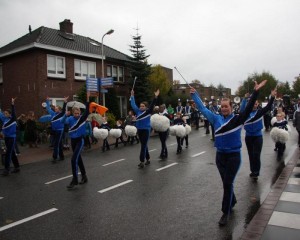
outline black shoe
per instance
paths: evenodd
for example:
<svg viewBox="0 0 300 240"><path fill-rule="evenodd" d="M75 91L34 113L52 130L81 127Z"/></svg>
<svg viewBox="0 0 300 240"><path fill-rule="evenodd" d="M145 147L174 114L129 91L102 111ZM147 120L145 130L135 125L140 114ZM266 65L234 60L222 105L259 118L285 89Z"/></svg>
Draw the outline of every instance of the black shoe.
<svg viewBox="0 0 300 240"><path fill-rule="evenodd" d="M8 176L10 173L10 171L5 169L5 171L4 169L1 175L4 176Z"/></svg>
<svg viewBox="0 0 300 240"><path fill-rule="evenodd" d="M277 151L277 148L274 148L274 151Z"/></svg>
<svg viewBox="0 0 300 240"><path fill-rule="evenodd" d="M84 184L88 182L88 179L86 175L82 175L82 178L80 182L78 183L80 184Z"/></svg>
<svg viewBox="0 0 300 240"><path fill-rule="evenodd" d="M15 169L10 172L12 173L16 173L20 172L20 168L13 168Z"/></svg>
<svg viewBox="0 0 300 240"><path fill-rule="evenodd" d="M140 169L143 168L144 168L144 164L145 163L141 162L140 163L138 166Z"/></svg>
<svg viewBox="0 0 300 240"><path fill-rule="evenodd" d="M145 165L149 165L150 164L150 160L147 160L145 164Z"/></svg>
<svg viewBox="0 0 300 240"><path fill-rule="evenodd" d="M253 173L250 173L249 175L252 179L257 180L258 179L258 175Z"/></svg>
<svg viewBox="0 0 300 240"><path fill-rule="evenodd" d="M53 158L51 162L55 164L56 162L57 164L57 159Z"/></svg>
<svg viewBox="0 0 300 240"><path fill-rule="evenodd" d="M73 187L76 185L78 185L78 181L76 180L72 180L68 186L66 187L69 189L75 188Z"/></svg>
<svg viewBox="0 0 300 240"><path fill-rule="evenodd" d="M186 148L188 148L188 145L186 145Z"/></svg>
<svg viewBox="0 0 300 240"><path fill-rule="evenodd" d="M220 226L225 226L227 224L229 216L227 215L229 214L223 214L218 223L219 223Z"/></svg>

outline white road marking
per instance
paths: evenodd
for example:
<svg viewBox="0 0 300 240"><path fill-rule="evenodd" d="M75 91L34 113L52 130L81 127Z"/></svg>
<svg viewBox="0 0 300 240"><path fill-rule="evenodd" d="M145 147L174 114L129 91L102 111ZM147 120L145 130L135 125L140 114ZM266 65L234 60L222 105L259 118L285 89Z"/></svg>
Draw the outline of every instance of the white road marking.
<svg viewBox="0 0 300 240"><path fill-rule="evenodd" d="M167 145L168 146L172 146L177 144L178 143L174 143Z"/></svg>
<svg viewBox="0 0 300 240"><path fill-rule="evenodd" d="M46 185L56 182L69 178L74 176L72 175L68 175L68 176L53 180L54 181L50 181L45 183ZM81 173L78 173L79 176Z"/></svg>
<svg viewBox="0 0 300 240"><path fill-rule="evenodd" d="M0 200L4 198L2 197L0 197Z"/></svg>
<svg viewBox="0 0 300 240"><path fill-rule="evenodd" d="M53 208L48 210L32 216L15 222L4 226L0 228L0 232L13 227L29 221L42 216L58 210L59 209Z"/></svg>
<svg viewBox="0 0 300 240"><path fill-rule="evenodd" d="M164 167L157 169L156 170L156 171L160 171L175 165L179 163L173 163L168 165L167 165Z"/></svg>
<svg viewBox="0 0 300 240"><path fill-rule="evenodd" d="M148 152L156 151L158 149L151 149L153 150L149 150Z"/></svg>
<svg viewBox="0 0 300 240"><path fill-rule="evenodd" d="M97 192L102 193L103 193L116 188L129 183L133 181L134 180L128 180L123 182L122 182L118 184L112 186L101 190Z"/></svg>
<svg viewBox="0 0 300 240"><path fill-rule="evenodd" d="M197 154L192 155L191 157L195 157L205 153L205 151L201 152Z"/></svg>
<svg viewBox="0 0 300 240"><path fill-rule="evenodd" d="M103 166L107 166L121 161L124 161L126 159L120 159L115 161L102 165Z"/></svg>

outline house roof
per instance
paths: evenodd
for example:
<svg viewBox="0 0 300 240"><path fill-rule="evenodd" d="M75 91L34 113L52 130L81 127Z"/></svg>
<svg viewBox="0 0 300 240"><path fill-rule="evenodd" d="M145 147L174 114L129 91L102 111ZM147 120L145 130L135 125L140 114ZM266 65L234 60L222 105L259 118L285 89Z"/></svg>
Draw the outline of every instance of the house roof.
<svg viewBox="0 0 300 240"><path fill-rule="evenodd" d="M17 53L26 50L33 48L39 48L51 50L60 52L64 52L76 55L102 59L101 50L101 42L99 42L90 38L75 34L66 33L57 29L53 29L42 26L12 42L0 48L0 57L2 57ZM105 57L119 60L124 61L131 61L129 56L107 46L103 44L103 52Z"/></svg>

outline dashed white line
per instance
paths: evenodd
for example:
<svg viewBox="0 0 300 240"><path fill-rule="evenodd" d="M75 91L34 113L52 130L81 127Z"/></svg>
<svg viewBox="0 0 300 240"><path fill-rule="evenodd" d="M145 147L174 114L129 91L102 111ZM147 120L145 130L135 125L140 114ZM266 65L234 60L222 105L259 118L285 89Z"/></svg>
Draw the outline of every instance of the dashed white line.
<svg viewBox="0 0 300 240"><path fill-rule="evenodd" d="M191 157L195 157L205 153L205 151L201 152L197 154L192 155Z"/></svg>
<svg viewBox="0 0 300 240"><path fill-rule="evenodd" d="M101 190L97 192L102 193L103 193L111 190L121 186L129 183L133 181L134 180L129 180L122 182L118 184L112 186Z"/></svg>
<svg viewBox="0 0 300 240"><path fill-rule="evenodd" d="M4 226L2 227L0 227L0 232L13 227L29 221L42 216L58 210L59 209L53 208L48 210L32 216L15 222Z"/></svg>
<svg viewBox="0 0 300 240"><path fill-rule="evenodd" d="M156 171L160 171L175 165L179 163L173 163L171 164L170 164L158 169L156 169Z"/></svg>
<svg viewBox="0 0 300 240"><path fill-rule="evenodd" d="M167 145L168 146L172 146L177 144L178 143L174 143Z"/></svg>
<svg viewBox="0 0 300 240"><path fill-rule="evenodd" d="M2 197L0 197L0 200L4 198Z"/></svg>
<svg viewBox="0 0 300 240"><path fill-rule="evenodd" d="M54 181L50 181L45 183L46 185L56 182L69 178L74 176L72 175L68 175L68 176L53 180ZM78 173L79 176L81 173Z"/></svg>
<svg viewBox="0 0 300 240"><path fill-rule="evenodd" d="M158 149L151 149L153 150L149 150L148 152L156 151Z"/></svg>
<svg viewBox="0 0 300 240"><path fill-rule="evenodd" d="M103 166L107 166L121 161L124 161L126 159L120 159L115 161L102 165Z"/></svg>

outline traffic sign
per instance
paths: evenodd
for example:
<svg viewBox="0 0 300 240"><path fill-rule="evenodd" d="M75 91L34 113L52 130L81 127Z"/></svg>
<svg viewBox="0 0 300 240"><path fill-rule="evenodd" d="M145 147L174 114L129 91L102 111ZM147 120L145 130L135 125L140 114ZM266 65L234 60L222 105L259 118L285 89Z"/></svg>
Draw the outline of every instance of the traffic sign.
<svg viewBox="0 0 300 240"><path fill-rule="evenodd" d="M107 77L109 78L101 78L100 80L100 84L101 88L108 88L113 87L113 78L111 77Z"/></svg>

